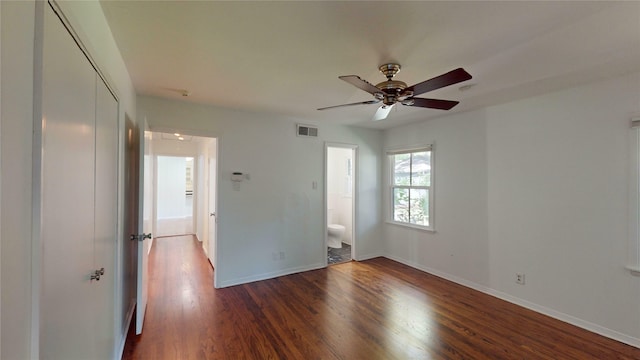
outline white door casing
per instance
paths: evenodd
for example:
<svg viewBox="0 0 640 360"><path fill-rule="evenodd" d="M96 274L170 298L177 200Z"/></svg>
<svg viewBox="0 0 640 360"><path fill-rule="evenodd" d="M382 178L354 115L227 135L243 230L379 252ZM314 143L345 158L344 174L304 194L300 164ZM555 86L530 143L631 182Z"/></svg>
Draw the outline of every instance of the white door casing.
<svg viewBox="0 0 640 360"><path fill-rule="evenodd" d="M329 221L328 216L328 184L329 148L337 148L350 149L352 158L351 168L352 176L352 181L350 185L352 197L351 202L351 242L351 258L356 260L357 248L357 243L356 234L357 224L356 220L358 197L358 146L354 144L335 143L325 142L324 161L324 181L325 185L324 190L324 228L328 229ZM328 231L326 229L324 234L325 244L324 251L326 252L328 241ZM326 253L324 257L325 264L328 264Z"/></svg>
<svg viewBox="0 0 640 360"><path fill-rule="evenodd" d="M208 185L209 189L208 204L209 221L208 232L208 251L209 259L214 267L216 266L216 240L217 220L216 197L216 178L217 174L216 167L217 162L215 157L209 157L209 181ZM215 144L210 144L210 146L215 146Z"/></svg>
<svg viewBox="0 0 640 360"><path fill-rule="evenodd" d="M137 303L136 320L136 334L141 334L142 332L148 296L148 258L152 243L152 213L152 202L145 202L145 198L152 189L149 189L152 183L153 165L153 160L151 152L151 143L150 139L151 133L145 118L144 125L144 131L140 131L140 150L139 207L138 236L137 240L138 245L137 254L137 288L136 299ZM146 173L147 168L152 171Z"/></svg>
<svg viewBox="0 0 640 360"><path fill-rule="evenodd" d="M101 272L101 280L94 283L97 291L93 301L95 306L103 311L96 311L97 320L96 327L97 346L100 354L112 353L115 342L115 300L114 296L116 287L116 248L118 213L118 172L118 103L101 79L97 78L96 100L95 161L95 207L94 244L95 268Z"/></svg>

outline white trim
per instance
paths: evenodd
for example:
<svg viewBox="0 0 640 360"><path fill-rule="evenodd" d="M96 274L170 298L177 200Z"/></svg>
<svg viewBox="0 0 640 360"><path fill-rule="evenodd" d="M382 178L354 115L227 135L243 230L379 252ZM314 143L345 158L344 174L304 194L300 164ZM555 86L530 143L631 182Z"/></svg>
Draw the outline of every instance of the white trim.
<svg viewBox="0 0 640 360"><path fill-rule="evenodd" d="M254 275L249 276L240 278L232 279L221 282L216 288L223 288L232 286L245 284L258 281L265 280L288 275L298 273L325 268L326 268L326 264L321 263L313 265L297 267L280 270L272 272ZM324 255L325 259L326 259L326 254Z"/></svg>
<svg viewBox="0 0 640 360"><path fill-rule="evenodd" d="M42 193L42 166L44 154L43 149L43 124L42 120L43 104L43 72L44 20L47 3L40 1L36 1L35 6L34 57L33 98L33 132L32 155L32 224L31 243L31 287L30 354L32 359L40 359L40 322L41 318L40 309L42 291L41 287L42 255L41 251L42 243L41 229Z"/></svg>
<svg viewBox="0 0 640 360"><path fill-rule="evenodd" d="M467 280L438 270L423 266L415 262L401 258L387 255L387 258L444 279L495 297L514 304L548 316L606 337L635 347L640 348L640 338L636 338L605 327L549 308L508 294Z"/></svg>
<svg viewBox="0 0 640 360"><path fill-rule="evenodd" d="M122 359L124 349L128 335L128 329L130 328L131 322L133 319L133 315L135 308L135 300L132 299L130 302L129 309L127 312L126 319L121 330L121 338L118 340L116 336L117 346L115 355L116 355L115 359Z"/></svg>
<svg viewBox="0 0 640 360"><path fill-rule="evenodd" d="M2 300L2 293L1 272L2 266L1 262L2 254L1 250L2 246L0 246L0 314L2 314ZM1 210L2 198L2 190L1 192L2 184L2 171L0 171L0 229L2 229L2 214ZM2 91L0 85L0 139L2 135ZM0 84L2 84L2 66L1 62L2 54L2 48L0 45ZM1 325L0 328L0 354L2 354L1 347L2 349L2 338ZM2 26L2 6L0 3L0 30ZM2 157L2 152L0 146L0 160ZM0 244L2 244L1 235L1 230L0 233ZM1 159L0 162L1 165Z"/></svg>
<svg viewBox="0 0 640 360"><path fill-rule="evenodd" d="M419 225L408 223L400 222L392 220L387 219L385 222L388 224L397 226L405 228L410 228L421 231L435 233L436 231L435 229Z"/></svg>
<svg viewBox="0 0 640 360"><path fill-rule="evenodd" d="M359 257L358 259L353 259L359 261L363 261L376 258L385 257L385 254L384 254L380 252L376 252L376 253L367 254Z"/></svg>
<svg viewBox="0 0 640 360"><path fill-rule="evenodd" d="M434 148L432 144L427 144L429 145L422 145L414 147L408 147L410 148L405 147L396 149L390 149L386 150L386 154L389 155L394 155L405 154L415 152L426 151L430 151Z"/></svg>
<svg viewBox="0 0 640 360"><path fill-rule="evenodd" d="M630 165L629 198L629 248L626 268L635 275L640 275L640 127L633 127L630 131Z"/></svg>
<svg viewBox="0 0 640 360"><path fill-rule="evenodd" d="M639 276L640 276L640 266L626 266L624 267L632 273L632 275Z"/></svg>
<svg viewBox="0 0 640 360"><path fill-rule="evenodd" d="M425 231L436 232L435 223L435 151L434 152L435 144L428 145L412 146L403 148L389 149L385 150L385 154L388 168L387 175L387 202L384 206L385 212L385 222L389 224ZM394 220L393 214L394 210L393 188L422 189L427 189L429 192L429 226L402 222ZM412 153L426 151L430 152L430 186L416 186L394 185L394 169L393 156L396 155Z"/></svg>

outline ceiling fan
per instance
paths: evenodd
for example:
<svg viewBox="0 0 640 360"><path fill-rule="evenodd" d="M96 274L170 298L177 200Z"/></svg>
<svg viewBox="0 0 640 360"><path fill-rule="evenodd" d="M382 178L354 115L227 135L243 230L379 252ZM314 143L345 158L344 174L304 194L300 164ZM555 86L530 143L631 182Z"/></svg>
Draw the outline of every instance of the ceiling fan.
<svg viewBox="0 0 640 360"><path fill-rule="evenodd" d="M382 102L382 104L374 116L373 120L381 120L386 118L393 107L398 102L404 105L409 106L448 110L455 106L460 102L456 101L413 97L421 94L471 79L473 77L462 68L456 69L444 74L408 87L404 82L392 79L399 72L401 68L400 64L391 63L380 65L379 69L388 79L376 85L374 85L356 75L339 76L339 79L343 80L356 87L369 93L374 96L374 100L319 108L318 110L323 110L347 106L375 104Z"/></svg>

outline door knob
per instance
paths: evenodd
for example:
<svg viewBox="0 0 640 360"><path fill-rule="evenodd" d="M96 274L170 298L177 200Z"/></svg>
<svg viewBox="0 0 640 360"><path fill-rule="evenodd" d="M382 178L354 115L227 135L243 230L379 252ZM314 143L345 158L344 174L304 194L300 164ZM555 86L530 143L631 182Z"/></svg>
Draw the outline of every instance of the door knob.
<svg viewBox="0 0 640 360"><path fill-rule="evenodd" d="M130 236L130 240L134 240L143 241L146 239L150 239L152 238L152 234L150 233L146 234L142 233L144 234L131 234Z"/></svg>
<svg viewBox="0 0 640 360"><path fill-rule="evenodd" d="M101 276L105 274L105 270L106 269L102 268L98 270L96 270L91 274L90 279L90 280L94 280L99 281Z"/></svg>

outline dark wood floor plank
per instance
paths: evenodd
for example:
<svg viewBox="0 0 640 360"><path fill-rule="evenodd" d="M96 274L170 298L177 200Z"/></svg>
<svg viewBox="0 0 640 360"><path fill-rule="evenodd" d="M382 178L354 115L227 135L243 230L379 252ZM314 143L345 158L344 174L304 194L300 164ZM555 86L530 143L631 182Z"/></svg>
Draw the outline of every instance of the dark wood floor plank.
<svg viewBox="0 0 640 360"><path fill-rule="evenodd" d="M348 262L322 269L223 289L213 289L213 271L199 243L191 236L156 239L150 258L150 279L149 300L144 331L141 336L129 335L123 359L422 359L640 359L640 349L623 344L393 261L383 257L361 262Z"/></svg>

